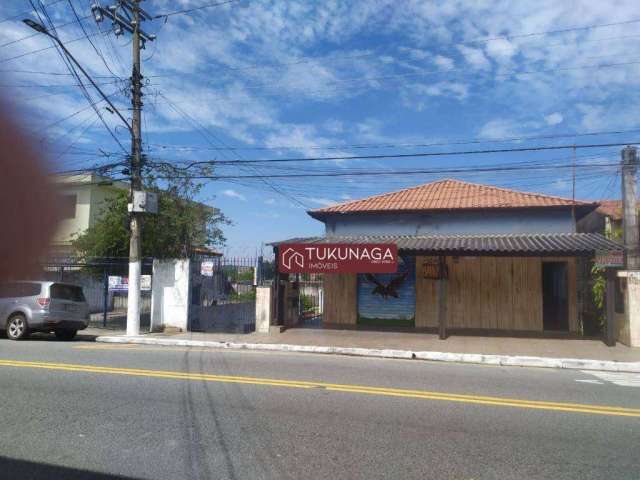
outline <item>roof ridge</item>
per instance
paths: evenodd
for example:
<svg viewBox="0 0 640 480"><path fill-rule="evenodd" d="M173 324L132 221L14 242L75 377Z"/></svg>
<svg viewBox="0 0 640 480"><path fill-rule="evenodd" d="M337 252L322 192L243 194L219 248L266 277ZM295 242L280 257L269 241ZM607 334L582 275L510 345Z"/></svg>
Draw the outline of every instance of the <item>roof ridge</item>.
<svg viewBox="0 0 640 480"><path fill-rule="evenodd" d="M549 198L560 200L568 202L573 202L577 205L586 205L593 204L598 202L589 202L577 200L559 196L533 192L517 190L510 188L496 186L492 185L482 184L475 182L464 181L455 179L445 179L447 180L462 184L472 185L484 188L488 188L521 195L528 195L536 197L540 197Z"/></svg>
<svg viewBox="0 0 640 480"><path fill-rule="evenodd" d="M381 198L392 195L417 189L424 187L428 185L432 185L449 181L456 181L455 179L442 179L414 186L392 191L379 194L372 195L358 199L355 199L335 204L335 205L324 207L317 209L310 210L310 212L321 212L326 209L330 209L339 206L344 206L359 202L367 201L373 199L377 198Z"/></svg>

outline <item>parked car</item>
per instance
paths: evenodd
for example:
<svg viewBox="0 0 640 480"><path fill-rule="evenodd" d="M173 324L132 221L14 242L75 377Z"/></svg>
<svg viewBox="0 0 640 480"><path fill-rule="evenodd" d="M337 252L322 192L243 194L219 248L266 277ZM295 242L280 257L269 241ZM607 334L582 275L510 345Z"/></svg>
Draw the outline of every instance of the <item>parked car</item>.
<svg viewBox="0 0 640 480"><path fill-rule="evenodd" d="M72 340L78 331L87 328L89 317L89 308L81 287L74 285L57 282L45 281L16 281L0 283L0 330L5 330L8 338L14 340L25 338L30 332L38 331L43 332L55 332L56 337L65 340Z"/></svg>

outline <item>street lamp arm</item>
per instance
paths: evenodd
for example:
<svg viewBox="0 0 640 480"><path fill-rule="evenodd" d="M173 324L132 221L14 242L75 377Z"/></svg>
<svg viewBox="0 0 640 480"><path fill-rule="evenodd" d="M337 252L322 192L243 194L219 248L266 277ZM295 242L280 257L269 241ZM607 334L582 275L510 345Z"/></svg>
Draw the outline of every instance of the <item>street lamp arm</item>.
<svg viewBox="0 0 640 480"><path fill-rule="evenodd" d="M69 51L58 37L50 33L45 27L30 19L25 19L23 22L38 32L46 35L54 40L63 50L66 54L89 81L111 108L115 112L125 125L132 134L132 128L131 126L108 97L99 87L91 77Z"/></svg>

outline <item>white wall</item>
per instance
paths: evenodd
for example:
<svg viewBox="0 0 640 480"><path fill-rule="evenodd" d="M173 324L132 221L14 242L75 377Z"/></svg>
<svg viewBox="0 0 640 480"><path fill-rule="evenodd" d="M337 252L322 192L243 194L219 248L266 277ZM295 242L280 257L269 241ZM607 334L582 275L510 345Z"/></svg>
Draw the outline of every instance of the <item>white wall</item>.
<svg viewBox="0 0 640 480"><path fill-rule="evenodd" d="M53 244L69 244L76 234L80 233L88 228L90 220L91 202L91 186L83 185L76 186L66 186L60 189L59 194L64 195L76 195L76 200L75 217L61 220L58 225L57 229L52 240Z"/></svg>
<svg viewBox="0 0 640 480"><path fill-rule="evenodd" d="M271 297L272 295L270 286L263 287L259 286L256 289L256 302L255 307L256 311L255 316L255 331L259 333L269 333L270 322L271 318Z"/></svg>
<svg viewBox="0 0 640 480"><path fill-rule="evenodd" d="M190 264L188 259L171 259L167 260L154 260L153 265L152 299L151 312L151 331L160 331L167 327L174 327L183 331L187 330L190 300L189 295L190 291L189 282Z"/></svg>

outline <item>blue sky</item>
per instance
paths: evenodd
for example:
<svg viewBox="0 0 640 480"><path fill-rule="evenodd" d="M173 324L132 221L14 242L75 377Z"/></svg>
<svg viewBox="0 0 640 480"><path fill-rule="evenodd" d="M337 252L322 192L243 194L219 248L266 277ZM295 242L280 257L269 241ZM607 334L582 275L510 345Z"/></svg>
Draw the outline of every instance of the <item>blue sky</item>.
<svg viewBox="0 0 640 480"><path fill-rule="evenodd" d="M143 127L145 151L151 161L232 160L364 155L634 141L640 133L521 140L525 137L631 130L640 125L635 118L640 98L640 20L637 1L421 1L279 1L242 1L147 22L143 27L158 39L144 51L145 107ZM569 165L572 151L555 151L427 158L325 161L214 167L216 175L362 173L354 176L216 180L207 182L200 199L218 207L235 222L226 229L230 254L251 254L264 241L322 233L322 225L306 215L305 210L448 177L564 196L572 195L571 169L479 173L473 168L528 162ZM29 53L51 45L46 38L34 34L19 21L30 9L27 1L11 0L0 4L0 19L17 16L0 23L0 68L3 92L24 112L23 121L32 130L54 170L91 167L121 159L119 147L99 122L54 49ZM81 20L95 46L91 45L74 19L70 2L82 18L90 13L91 0L49 0L47 10L61 37L76 56L128 116L125 79L130 75L130 39L114 36L105 22L99 28L91 18ZM620 189L615 167L587 167L577 169L576 196L584 199L618 198ZM619 147L576 150L578 164L611 164L619 159ZM143 8L156 14L205 5L208 0L178 1L146 0ZM365 176L365 172L465 168L463 173ZM104 119L127 149L127 133L100 104Z"/></svg>

